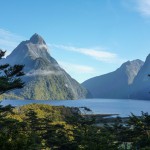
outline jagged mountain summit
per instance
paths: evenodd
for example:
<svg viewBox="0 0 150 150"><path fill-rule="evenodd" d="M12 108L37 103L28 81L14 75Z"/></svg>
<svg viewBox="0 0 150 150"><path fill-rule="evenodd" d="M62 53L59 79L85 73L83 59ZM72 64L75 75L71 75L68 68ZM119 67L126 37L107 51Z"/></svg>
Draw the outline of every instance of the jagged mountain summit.
<svg viewBox="0 0 150 150"><path fill-rule="evenodd" d="M56 99L54 100L60 99L58 100L67 99L77 99L86 98L88 94L87 90L83 87L75 80L63 69L60 66L54 58L49 54L48 49L46 43L40 35L36 34L34 34L29 40L21 42L13 51L9 56L2 60L2 63L17 64L21 64L25 65L24 69L25 75L22 80L25 81L26 86L22 89L16 90L5 96L6 97L17 99L34 99L41 100Z"/></svg>
<svg viewBox="0 0 150 150"><path fill-rule="evenodd" d="M94 98L115 98L119 99L126 98L130 98L131 90L131 86L133 82L139 71L143 65L144 62L140 60L136 60L132 61L128 61L121 65L122 66L115 71L104 75L103 75L92 78L82 83L82 85L86 88L87 88Z"/></svg>
<svg viewBox="0 0 150 150"><path fill-rule="evenodd" d="M31 40L24 41L19 44L13 51L5 60L4 62L9 62L10 64L14 64L18 63L26 65L25 66L25 71L27 72L33 69L36 69L40 67L36 65L39 63L36 62L41 62L40 64L46 62L44 63L48 62L54 65L55 64L59 64L53 59L48 52L48 48L45 42L41 36L37 34L35 34L29 39ZM46 65L42 67L47 67Z"/></svg>

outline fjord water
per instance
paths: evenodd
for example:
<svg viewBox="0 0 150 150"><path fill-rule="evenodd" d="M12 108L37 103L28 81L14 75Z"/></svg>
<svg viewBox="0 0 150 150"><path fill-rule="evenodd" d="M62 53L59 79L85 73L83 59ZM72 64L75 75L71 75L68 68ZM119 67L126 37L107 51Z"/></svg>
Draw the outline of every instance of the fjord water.
<svg viewBox="0 0 150 150"><path fill-rule="evenodd" d="M20 106L33 103L42 104L47 104L55 106L60 106L77 107L87 107L91 109L93 114L119 114L119 116L124 117L130 116L132 112L133 113L136 115L140 115L141 113L141 111L150 113L150 101L143 100L139 100L121 99L84 99L80 100L4 100L0 103L3 105L7 105L10 104L13 106Z"/></svg>

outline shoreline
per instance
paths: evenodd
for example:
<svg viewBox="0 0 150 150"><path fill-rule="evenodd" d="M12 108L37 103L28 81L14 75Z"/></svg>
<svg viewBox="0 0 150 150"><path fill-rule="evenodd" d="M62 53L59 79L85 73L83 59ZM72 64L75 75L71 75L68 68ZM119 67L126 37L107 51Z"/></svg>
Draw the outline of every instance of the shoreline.
<svg viewBox="0 0 150 150"><path fill-rule="evenodd" d="M108 124L106 123L110 124L114 124L118 116L122 121L122 123L124 123L129 120L129 116L127 117L120 117L119 114L83 114L81 115L88 119L95 119L95 125L98 126L103 126L105 123Z"/></svg>

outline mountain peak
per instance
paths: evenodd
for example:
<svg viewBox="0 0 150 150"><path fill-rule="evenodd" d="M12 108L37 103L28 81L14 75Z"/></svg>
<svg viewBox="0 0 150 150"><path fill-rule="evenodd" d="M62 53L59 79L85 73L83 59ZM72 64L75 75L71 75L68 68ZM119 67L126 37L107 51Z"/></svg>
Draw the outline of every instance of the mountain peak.
<svg viewBox="0 0 150 150"><path fill-rule="evenodd" d="M21 64L25 65L24 69L25 75L22 79L25 83L27 85L23 88L18 90L14 90L12 95L14 95L14 97L9 96L13 99L17 97L21 99L36 99L40 100L59 99L82 99L86 97L88 93L89 92L78 83L78 82L71 78L71 77L65 70L60 67L56 60L52 57L50 55L48 52L48 48L45 42L41 36L37 34L34 34L30 39L22 42L18 45L10 55L3 60L3 63L14 65L15 64Z"/></svg>
<svg viewBox="0 0 150 150"><path fill-rule="evenodd" d="M129 60L122 64L120 68L126 68L128 66L138 66L136 65L140 66L138 65L142 66L144 63L142 60L138 59L130 61Z"/></svg>
<svg viewBox="0 0 150 150"><path fill-rule="evenodd" d="M44 40L41 36L36 33L30 38L31 39L21 42L7 58L10 62L12 64L18 64L19 61L19 64L23 64L27 66L25 68L31 69L30 65L34 63L31 61L38 59L36 58L41 58L50 62L54 62L51 57L49 53L48 52L48 48Z"/></svg>
<svg viewBox="0 0 150 150"><path fill-rule="evenodd" d="M46 44L44 40L39 34L35 33L30 39L30 42L34 44Z"/></svg>

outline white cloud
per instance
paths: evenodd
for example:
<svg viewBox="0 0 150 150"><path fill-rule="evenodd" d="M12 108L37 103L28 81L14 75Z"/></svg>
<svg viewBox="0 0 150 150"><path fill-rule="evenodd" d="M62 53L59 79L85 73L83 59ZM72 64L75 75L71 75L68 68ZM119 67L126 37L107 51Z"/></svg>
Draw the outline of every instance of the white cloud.
<svg viewBox="0 0 150 150"><path fill-rule="evenodd" d="M31 70L30 72L26 73L26 76L33 76L40 75L44 76L51 75L60 75L63 73L60 71L52 71L37 69L39 70Z"/></svg>
<svg viewBox="0 0 150 150"><path fill-rule="evenodd" d="M58 62L61 67L62 68L73 77L73 78L79 80L77 81L81 83L86 79L84 78L89 78L96 75L94 74L97 73L95 69L92 67L85 65L81 65L68 62L60 61L58 61ZM37 70L31 70L30 72L26 73L26 76L39 76L37 75L43 76L58 75L58 76L63 74L63 72L61 71L57 71L43 70L39 69ZM67 84L66 86L68 86Z"/></svg>
<svg viewBox="0 0 150 150"><path fill-rule="evenodd" d="M68 62L58 61L58 62L62 68L68 71L69 72L73 72L77 73L82 74L86 73L91 74L95 73L95 69L92 67L86 65L82 65L70 63Z"/></svg>
<svg viewBox="0 0 150 150"><path fill-rule="evenodd" d="M52 48L64 49L63 50L71 51L83 54L84 55L89 56L95 59L103 62L114 63L118 63L123 62L123 60L119 58L117 54L106 51L105 51L102 49L85 48L82 48L70 46L60 45L50 44L48 45Z"/></svg>
<svg viewBox="0 0 150 150"><path fill-rule="evenodd" d="M142 16L149 17L150 15L150 0L122 0L123 3L125 7L126 7L134 11L135 11L139 12Z"/></svg>
<svg viewBox="0 0 150 150"><path fill-rule="evenodd" d="M25 39L25 38L9 31L5 30L0 28L0 49L7 50L7 54L6 52L7 56L9 52L10 54L10 49L12 51L19 43Z"/></svg>
<svg viewBox="0 0 150 150"><path fill-rule="evenodd" d="M37 46L41 49L48 49L47 45L43 44L40 44Z"/></svg>
<svg viewBox="0 0 150 150"><path fill-rule="evenodd" d="M150 0L138 0L136 1L137 3L137 8L140 13L145 16L150 16Z"/></svg>

